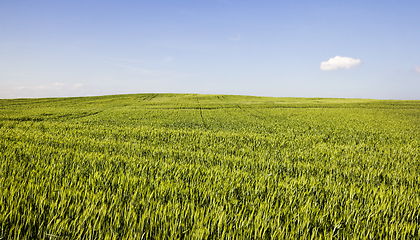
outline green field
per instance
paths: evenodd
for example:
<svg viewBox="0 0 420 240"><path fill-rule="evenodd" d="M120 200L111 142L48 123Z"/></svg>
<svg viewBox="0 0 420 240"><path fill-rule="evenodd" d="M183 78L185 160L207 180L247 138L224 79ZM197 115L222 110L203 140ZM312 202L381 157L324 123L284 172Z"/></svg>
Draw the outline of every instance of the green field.
<svg viewBox="0 0 420 240"><path fill-rule="evenodd" d="M0 239L348 239L420 239L420 101L367 100L363 99L277 98L241 96L183 94L135 94L97 97L0 100Z"/></svg>

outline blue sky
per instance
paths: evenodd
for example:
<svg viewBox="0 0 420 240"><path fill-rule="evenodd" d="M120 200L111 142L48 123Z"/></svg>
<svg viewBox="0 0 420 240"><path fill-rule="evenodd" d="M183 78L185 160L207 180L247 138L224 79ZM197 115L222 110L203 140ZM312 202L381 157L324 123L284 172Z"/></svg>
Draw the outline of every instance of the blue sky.
<svg viewBox="0 0 420 240"><path fill-rule="evenodd" d="M75 96L86 96L112 94L154 92L232 94L289 97L327 97L393 99L420 99L420 1L319 1L231 1L227 0L131 1L94 1L90 0L54 1L36 1L2 0L0 6L0 98Z"/></svg>

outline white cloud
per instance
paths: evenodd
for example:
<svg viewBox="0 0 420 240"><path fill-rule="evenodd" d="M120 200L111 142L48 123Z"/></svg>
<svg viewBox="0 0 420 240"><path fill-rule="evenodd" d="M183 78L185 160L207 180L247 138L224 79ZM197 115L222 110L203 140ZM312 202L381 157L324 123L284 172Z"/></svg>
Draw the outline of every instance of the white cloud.
<svg viewBox="0 0 420 240"><path fill-rule="evenodd" d="M420 73L420 65L416 66L414 67L416 68L414 68L417 73Z"/></svg>
<svg viewBox="0 0 420 240"><path fill-rule="evenodd" d="M325 71L336 70L343 68L344 68L348 69L356 66L361 64L361 60L359 59L354 59L349 57L345 57L337 56L333 58L331 58L327 61L321 62L320 69Z"/></svg>

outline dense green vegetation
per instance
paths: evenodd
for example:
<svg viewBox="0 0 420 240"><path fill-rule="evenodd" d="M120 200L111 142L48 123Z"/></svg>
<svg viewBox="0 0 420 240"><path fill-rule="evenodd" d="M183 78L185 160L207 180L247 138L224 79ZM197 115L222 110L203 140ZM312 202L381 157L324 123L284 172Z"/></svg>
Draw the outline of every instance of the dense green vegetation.
<svg viewBox="0 0 420 240"><path fill-rule="evenodd" d="M98 97L0 100L0 239L271 239L335 239L416 239L420 238L420 101L388 101L355 99L285 98L182 94L138 94Z"/></svg>

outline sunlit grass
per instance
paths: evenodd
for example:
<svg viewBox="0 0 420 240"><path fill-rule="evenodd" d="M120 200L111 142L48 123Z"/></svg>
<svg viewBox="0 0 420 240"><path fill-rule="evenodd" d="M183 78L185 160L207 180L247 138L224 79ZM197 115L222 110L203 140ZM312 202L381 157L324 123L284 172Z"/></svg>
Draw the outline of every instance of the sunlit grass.
<svg viewBox="0 0 420 240"><path fill-rule="evenodd" d="M0 239L224 239L329 239L333 238L358 239L415 239L420 237L420 178L420 101L389 101L354 99L335 99L273 98L241 96L180 94L139 94L129 95L77 98L0 100Z"/></svg>

